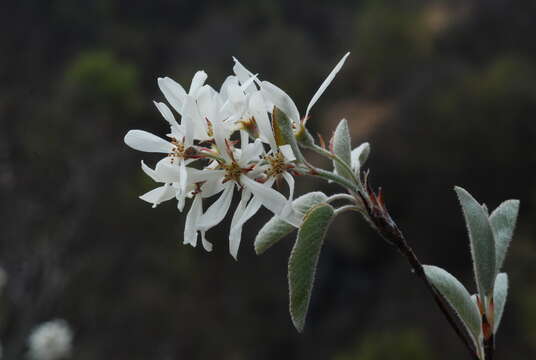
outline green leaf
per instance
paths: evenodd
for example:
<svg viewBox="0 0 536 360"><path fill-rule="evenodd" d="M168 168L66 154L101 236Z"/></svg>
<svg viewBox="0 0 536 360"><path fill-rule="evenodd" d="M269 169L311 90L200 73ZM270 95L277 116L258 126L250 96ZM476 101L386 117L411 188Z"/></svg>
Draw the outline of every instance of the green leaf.
<svg viewBox="0 0 536 360"><path fill-rule="evenodd" d="M502 319L504 308L506 301L508 290L508 277L506 273L499 273L496 278L494 290L494 333L496 333Z"/></svg>
<svg viewBox="0 0 536 360"><path fill-rule="evenodd" d="M337 156L350 167L351 163L351 139L349 131L348 124L346 119L342 119L339 123L334 133L332 141L333 141L333 153ZM349 174L347 169L336 161L334 161L334 167L337 174L347 177L348 179L352 179L353 177L351 173Z"/></svg>
<svg viewBox="0 0 536 360"><path fill-rule="evenodd" d="M272 114L272 124L275 138L277 145L281 146L286 144L290 145L295 156L298 162L303 162L303 156L300 150L294 133L292 121L288 117L285 113L278 108L274 106Z"/></svg>
<svg viewBox="0 0 536 360"><path fill-rule="evenodd" d="M504 202L492 212L490 219L491 225L495 236L496 266L497 271L499 272L504 262L505 257L515 229L519 208L519 200L508 200Z"/></svg>
<svg viewBox="0 0 536 360"><path fill-rule="evenodd" d="M262 227L255 239L254 246L256 254L259 255L278 242L284 237L292 232L296 228L275 215ZM296 211L302 214L304 214L312 207L327 200L327 196L321 192L312 192L303 195L297 198L293 202L293 206Z"/></svg>
<svg viewBox="0 0 536 360"><path fill-rule="evenodd" d="M290 313L294 325L299 332L303 330L308 309L317 265L323 241L330 223L334 216L334 209L329 204L321 203L310 209L305 216L302 226L298 232L298 236L291 253L289 260L288 271L290 302Z"/></svg>
<svg viewBox="0 0 536 360"><path fill-rule="evenodd" d="M362 166L364 165L368 158L370 153L370 144L367 142L361 144L357 147L352 150L351 155L351 165L352 169L357 176L359 176L359 172Z"/></svg>
<svg viewBox="0 0 536 360"><path fill-rule="evenodd" d="M460 187L455 187L464 215L469 235L475 276L479 294L483 297L492 295L496 274L495 240L490 222L487 214L485 210L467 191Z"/></svg>
<svg viewBox="0 0 536 360"><path fill-rule="evenodd" d="M472 336L474 341L479 338L481 330L481 316L478 307L471 298L470 294L462 284L452 275L443 269L435 266L425 265L423 267L427 278L448 302L455 311L464 325Z"/></svg>

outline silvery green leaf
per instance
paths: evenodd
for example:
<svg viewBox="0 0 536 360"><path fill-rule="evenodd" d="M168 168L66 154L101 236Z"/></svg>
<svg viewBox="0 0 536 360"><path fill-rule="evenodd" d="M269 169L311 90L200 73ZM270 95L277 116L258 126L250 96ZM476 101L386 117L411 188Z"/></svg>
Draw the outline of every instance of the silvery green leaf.
<svg viewBox="0 0 536 360"><path fill-rule="evenodd" d="M256 236L254 244L255 252L259 255L261 254L295 229L292 225L276 216L274 216L264 225ZM304 214L312 207L327 200L327 196L321 192L312 192L303 195L297 198L293 202L293 206L296 211L302 214Z"/></svg>
<svg viewBox="0 0 536 360"><path fill-rule="evenodd" d="M366 142L360 145L352 150L351 155L351 165L352 169L357 176L361 168L365 163L369 156L370 152L370 143Z"/></svg>
<svg viewBox="0 0 536 360"><path fill-rule="evenodd" d="M496 272L495 242L493 233L489 219L485 210L467 191L460 187L455 187L464 215L470 239L470 245L473 262L474 270L478 291L482 296L488 296L492 295Z"/></svg>
<svg viewBox="0 0 536 360"><path fill-rule="evenodd" d="M507 200L494 210L491 215L490 220L495 237L496 265L497 272L498 270L499 272L502 266L511 240L514 232L519 209L519 200Z"/></svg>
<svg viewBox="0 0 536 360"><path fill-rule="evenodd" d="M285 113L278 108L274 106L272 116L272 124L274 132L276 142L279 146L287 144L291 146L293 152L299 162L303 162L303 156L300 150L294 133L292 121L288 117Z"/></svg>
<svg viewBox="0 0 536 360"><path fill-rule="evenodd" d="M443 269L435 266L424 265L424 270L427 278L448 302L455 311L472 336L474 340L478 339L481 331L481 316L477 306L471 298L470 294L462 284L452 275Z"/></svg>
<svg viewBox="0 0 536 360"><path fill-rule="evenodd" d="M332 141L333 149L333 153L349 166L351 165L351 139L349 131L348 124L346 119L342 119L339 123L334 133ZM352 174L349 174L347 169L340 164L334 160L334 167L337 174L344 176L352 180Z"/></svg>
<svg viewBox="0 0 536 360"><path fill-rule="evenodd" d="M503 314L504 308L506 301L508 289L508 277L506 273L499 273L496 278L494 290L494 309L495 313L494 318L494 333L496 333L500 324Z"/></svg>
<svg viewBox="0 0 536 360"><path fill-rule="evenodd" d="M293 248L289 259L288 272L290 304L290 313L294 325L299 332L303 330L308 309L317 265L323 241L330 223L334 216L334 209L329 204L321 203L311 208L306 214L302 225L298 232L298 236Z"/></svg>

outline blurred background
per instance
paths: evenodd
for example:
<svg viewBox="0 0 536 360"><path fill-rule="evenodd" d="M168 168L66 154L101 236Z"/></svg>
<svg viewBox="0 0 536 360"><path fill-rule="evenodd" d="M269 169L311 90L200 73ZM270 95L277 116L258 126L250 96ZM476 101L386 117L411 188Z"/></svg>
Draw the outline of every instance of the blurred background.
<svg viewBox="0 0 536 360"><path fill-rule="evenodd" d="M331 229L321 256L309 319L303 334L295 332L288 314L286 266L293 236L257 258L252 245L255 235L270 214L264 210L246 226L238 263L229 256L227 240L228 221L208 234L215 245L214 253L181 245L184 217L171 201L153 209L137 197L153 187L139 167L141 158L154 165L158 157L133 151L122 143L124 134L134 127L165 135L167 126L151 102L164 99L156 84L157 76L170 76L187 87L194 72L203 68L209 75L208 82L217 88L232 70L232 56L238 57L246 67L289 92L302 112L317 87L346 50L353 54L312 113L311 126L327 139L342 116L349 120L354 146L369 140L373 150L367 164L373 186L383 186L387 205L422 261L446 268L474 291L465 225L452 187L460 184L493 209L508 197L521 199L520 219L505 269L510 275L511 290L497 342L497 359L528 359L536 356L536 168L536 40L536 2L530 1L489 0L441 1L334 0L328 1L197 1L26 0L4 2L0 14L0 263L9 277L0 299L0 338L5 359L22 359L27 352L27 336L38 323L63 317L74 330L73 359L330 359L335 360L418 359L464 359L468 356L421 283L410 272L405 260L351 213L342 215ZM297 181L299 194L316 188L331 194L338 188L306 178Z"/></svg>

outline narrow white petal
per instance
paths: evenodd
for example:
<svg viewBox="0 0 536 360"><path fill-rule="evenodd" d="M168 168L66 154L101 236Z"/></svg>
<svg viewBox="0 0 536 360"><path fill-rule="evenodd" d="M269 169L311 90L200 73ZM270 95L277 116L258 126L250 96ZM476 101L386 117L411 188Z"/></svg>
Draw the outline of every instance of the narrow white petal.
<svg viewBox="0 0 536 360"><path fill-rule="evenodd" d="M216 201L208 208L199 221L198 225L199 229L206 231L220 223L226 215L231 203L234 190L234 183L230 182L225 184L224 191Z"/></svg>
<svg viewBox="0 0 536 360"><path fill-rule="evenodd" d="M264 99L261 92L260 91L253 93L250 97L249 103L250 109L258 127L260 136L266 140L274 150L276 148L276 144L275 139L268 115L266 111L266 107Z"/></svg>
<svg viewBox="0 0 536 360"><path fill-rule="evenodd" d="M173 114L166 104L165 103L153 101L154 104L160 112L166 121L168 122L172 129L174 128L179 129L179 125L176 120Z"/></svg>
<svg viewBox="0 0 536 360"><path fill-rule="evenodd" d="M239 163L240 165L245 167L250 162L259 158L262 153L264 152L264 148L260 139L256 139L254 143L247 144L241 153Z"/></svg>
<svg viewBox="0 0 536 360"><path fill-rule="evenodd" d="M130 130L125 136L124 141L127 145L136 150L146 152L165 153L169 153L173 151L174 147L171 143L155 135L145 131L141 130Z"/></svg>
<svg viewBox="0 0 536 360"><path fill-rule="evenodd" d="M177 208L181 214L183 210L186 202L186 198L185 194L181 194L177 193L176 195L177 203Z"/></svg>
<svg viewBox="0 0 536 360"><path fill-rule="evenodd" d="M193 168L189 168L189 183L195 183L207 181L213 181L222 180L225 174L225 170L221 170L207 169L200 170Z"/></svg>
<svg viewBox="0 0 536 360"><path fill-rule="evenodd" d="M184 100L184 104L182 122L181 124L183 128L184 136L184 142L185 146L191 146L193 143L195 132L196 126L203 126L203 124L195 124L203 121L203 119L200 119L198 114L197 105L194 98L188 95Z"/></svg>
<svg viewBox="0 0 536 360"><path fill-rule="evenodd" d="M243 189L241 199L233 215L231 223L231 228L229 236L229 249L230 253L236 261L241 238L241 225L239 230L234 230L236 226L239 222L246 207L247 203L251 197L251 193L246 189Z"/></svg>
<svg viewBox="0 0 536 360"><path fill-rule="evenodd" d="M229 76L228 76L222 84L222 85L220 89L220 93L226 100L228 97L228 87L232 84L240 85L239 84L237 76L231 75Z"/></svg>
<svg viewBox="0 0 536 360"><path fill-rule="evenodd" d="M197 223L199 219L202 215L202 198L200 195L196 195L193 201L190 209L187 215L185 223L183 244L190 244L195 247L197 243L198 234L197 232L198 230Z"/></svg>
<svg viewBox="0 0 536 360"><path fill-rule="evenodd" d="M333 80L336 75L340 70L344 64L345 60L349 56L350 52L347 52L343 57L337 64L331 72L322 83L319 88L313 96L307 108L305 116L305 122L307 120L310 110Z"/></svg>
<svg viewBox="0 0 536 360"><path fill-rule="evenodd" d="M241 140L240 144L242 149L244 149L249 143L249 135L247 131L241 130L240 129L240 134Z"/></svg>
<svg viewBox="0 0 536 360"><path fill-rule="evenodd" d="M211 108L213 104L213 89L208 85L203 85L199 90L196 95L197 108L199 112L199 116L202 120L208 117Z"/></svg>
<svg viewBox="0 0 536 360"><path fill-rule="evenodd" d="M178 170L179 176L179 186L181 193L185 193L188 182L188 177L186 165L185 161L182 158L179 162L179 172Z"/></svg>
<svg viewBox="0 0 536 360"><path fill-rule="evenodd" d="M193 79L192 79L189 91L189 94L194 95L199 88L204 85L205 82L208 76L205 71L197 71L194 75Z"/></svg>
<svg viewBox="0 0 536 360"><path fill-rule="evenodd" d="M203 198L209 198L224 190L224 188L225 184L222 184L221 179L222 178L215 180L206 182L201 185L201 189L202 193L201 194Z"/></svg>
<svg viewBox="0 0 536 360"><path fill-rule="evenodd" d="M253 83L258 82L258 77L257 79L258 74L255 74L245 81L241 83L240 87L246 94L250 94L257 90L253 84Z"/></svg>
<svg viewBox="0 0 536 360"><path fill-rule="evenodd" d="M161 91L168 102L179 114L182 114L182 110L184 99L186 93L183 87L172 79L168 77L163 78L158 78L158 84Z"/></svg>
<svg viewBox="0 0 536 360"><path fill-rule="evenodd" d="M271 188L265 184L262 184L244 175L242 175L240 179L242 184L246 187L252 192L254 196L258 198L266 208L275 214L281 214L287 205L288 201L284 196L275 190Z"/></svg>
<svg viewBox="0 0 536 360"><path fill-rule="evenodd" d="M295 181L293 177L287 172L283 172L282 175L289 187L289 195L288 200L291 201L293 200L294 191L295 185Z"/></svg>
<svg viewBox="0 0 536 360"><path fill-rule="evenodd" d="M202 244L204 248L207 252L211 252L213 249L213 244L207 240L205 235L205 231L201 231L201 234Z"/></svg>
<svg viewBox="0 0 536 360"><path fill-rule="evenodd" d="M179 182L179 169L177 164L172 162L172 157L167 157L162 159L156 164L155 171L156 176L158 181L168 183Z"/></svg>
<svg viewBox="0 0 536 360"><path fill-rule="evenodd" d="M246 109L246 96L244 92L241 87L236 84L229 84L227 91L228 97L228 101L232 104L232 108L237 114L236 118L241 118Z"/></svg>
<svg viewBox="0 0 536 360"><path fill-rule="evenodd" d="M246 68L234 57L233 58L235 64L233 67L233 71L242 84L244 85L248 80L255 79L256 77L253 73ZM248 92L254 91L254 87L248 86L244 89Z"/></svg>
<svg viewBox="0 0 536 360"><path fill-rule="evenodd" d="M246 207L241 213L239 217L231 227L229 238L230 244L230 253L236 260L241 238L243 226L252 216L256 214L262 205L260 199L253 197Z"/></svg>
<svg viewBox="0 0 536 360"><path fill-rule="evenodd" d="M175 197L175 192L173 188L170 184L166 184L166 185L156 188L140 196L139 198L149 203L153 204L154 208L162 202L169 200Z"/></svg>
<svg viewBox="0 0 536 360"><path fill-rule="evenodd" d="M217 148L221 156L227 161L231 160L230 156L227 151L228 149L226 141L226 132L223 124L220 119L216 118L212 122L213 128L214 140Z"/></svg>
<svg viewBox="0 0 536 360"><path fill-rule="evenodd" d="M294 123L299 124L300 122L300 117L299 112L295 104L291 98L282 90L278 87L271 83L264 80L261 84L261 90L263 94L264 98L272 103L287 115Z"/></svg>
<svg viewBox="0 0 536 360"><path fill-rule="evenodd" d="M143 160L142 159L141 164L142 170L153 180L157 182L159 182L158 177L156 174L156 171L152 169L145 164Z"/></svg>

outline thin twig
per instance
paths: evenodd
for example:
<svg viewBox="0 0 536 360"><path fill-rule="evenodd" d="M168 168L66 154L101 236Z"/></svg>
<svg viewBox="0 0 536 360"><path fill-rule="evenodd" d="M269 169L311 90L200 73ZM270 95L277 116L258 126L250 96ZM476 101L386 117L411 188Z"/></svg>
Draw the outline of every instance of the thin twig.
<svg viewBox="0 0 536 360"><path fill-rule="evenodd" d="M481 360L471 345L467 337L453 317L450 311L450 307L446 302L444 298L430 282L426 276L423 265L419 260L413 250L407 243L402 233L388 212L384 202L381 190L376 195L370 187L367 191L368 198L360 192L359 194L367 208L369 222L373 225L374 229L389 243L398 248L399 252L406 258L413 271L425 284L437 305L456 334L468 350L473 360ZM487 358L484 360L492 360Z"/></svg>
<svg viewBox="0 0 536 360"><path fill-rule="evenodd" d="M400 252L406 257L413 271L418 277L422 279L437 305L454 331L470 353L471 359L479 360L479 358L475 351L458 325L450 313L443 297L429 281L425 274L423 266L412 249L406 242L404 238L402 242L402 246L399 247Z"/></svg>

